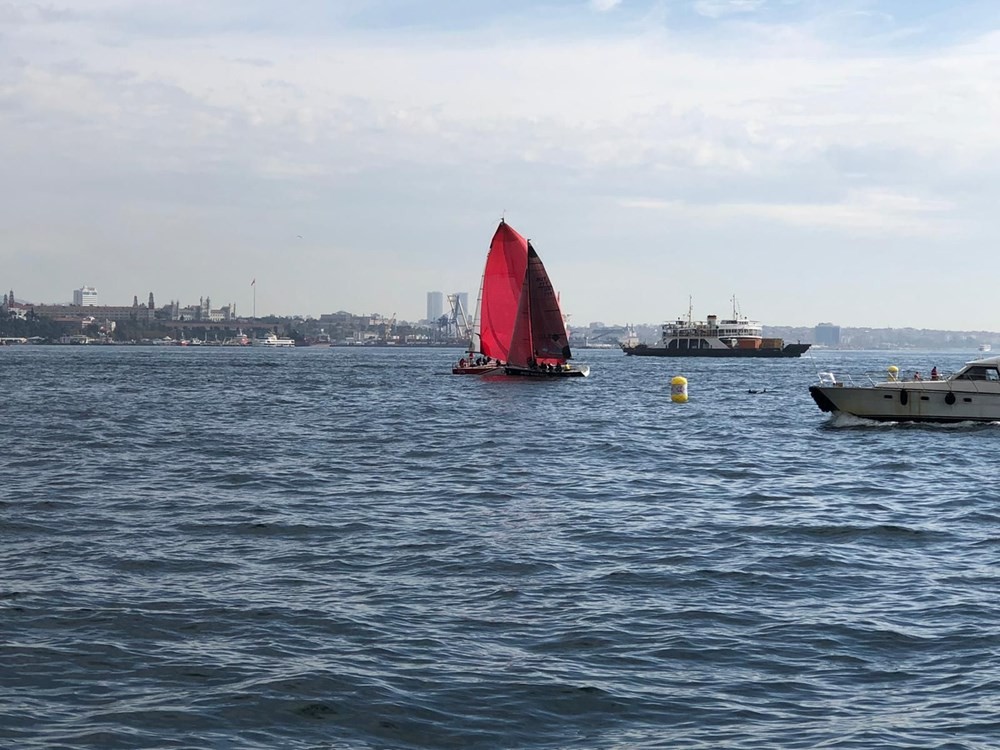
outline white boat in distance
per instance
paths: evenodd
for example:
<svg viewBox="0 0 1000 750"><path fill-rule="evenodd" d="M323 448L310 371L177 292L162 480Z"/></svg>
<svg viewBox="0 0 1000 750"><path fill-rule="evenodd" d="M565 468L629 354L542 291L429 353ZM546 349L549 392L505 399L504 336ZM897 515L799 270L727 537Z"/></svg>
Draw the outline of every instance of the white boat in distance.
<svg viewBox="0 0 1000 750"><path fill-rule="evenodd" d="M835 414L842 413L876 421L949 423L969 421L982 422L1000 421L1000 357L990 357L969 362L957 372L947 377L939 378L921 379L917 376L909 380L899 379L891 367L886 381L873 381L868 385L857 385L849 378L839 379L831 372L820 373L820 384L810 386L809 392L821 411Z"/></svg>
<svg viewBox="0 0 1000 750"><path fill-rule="evenodd" d="M269 333L263 338L255 338L251 341L253 346L270 347L295 347L295 340L285 337L280 337L273 333Z"/></svg>

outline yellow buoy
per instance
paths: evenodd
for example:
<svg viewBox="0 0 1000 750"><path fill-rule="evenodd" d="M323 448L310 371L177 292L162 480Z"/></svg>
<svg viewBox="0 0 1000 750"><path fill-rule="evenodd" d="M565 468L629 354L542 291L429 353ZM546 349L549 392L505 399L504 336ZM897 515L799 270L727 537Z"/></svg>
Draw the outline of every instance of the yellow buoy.
<svg viewBox="0 0 1000 750"><path fill-rule="evenodd" d="M682 376L674 376L671 381L671 401L675 403L686 403L688 400L687 380Z"/></svg>
<svg viewBox="0 0 1000 750"><path fill-rule="evenodd" d="M899 368L894 365L890 365L887 369L888 373L888 377L890 381L897 381L898 377Z"/></svg>

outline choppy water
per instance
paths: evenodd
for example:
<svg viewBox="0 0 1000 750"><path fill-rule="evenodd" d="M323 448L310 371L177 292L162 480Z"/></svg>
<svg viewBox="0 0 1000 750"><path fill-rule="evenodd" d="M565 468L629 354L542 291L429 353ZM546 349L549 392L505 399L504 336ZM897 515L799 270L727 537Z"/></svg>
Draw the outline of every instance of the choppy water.
<svg viewBox="0 0 1000 750"><path fill-rule="evenodd" d="M815 359L734 362L639 359L608 351L579 352L594 368L589 380L496 383L446 374L455 351L312 349L294 351L21 347L0 350L0 424L0 746L16 748L996 748L1000 742L1000 488L1000 426L833 425L810 401L806 388L820 369L955 369L965 355L816 353ZM670 404L668 379L679 372L690 380L691 403Z"/></svg>

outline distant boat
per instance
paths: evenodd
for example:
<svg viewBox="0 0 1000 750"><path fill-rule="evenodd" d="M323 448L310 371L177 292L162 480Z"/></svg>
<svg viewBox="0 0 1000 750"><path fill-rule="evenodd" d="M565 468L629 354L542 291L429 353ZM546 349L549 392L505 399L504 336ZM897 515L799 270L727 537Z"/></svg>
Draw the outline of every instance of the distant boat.
<svg viewBox="0 0 1000 750"><path fill-rule="evenodd" d="M502 219L490 243L482 279L468 352L452 369L452 374L470 374L479 375L499 372L502 364L507 361L527 265L528 241Z"/></svg>
<svg viewBox="0 0 1000 750"><path fill-rule="evenodd" d="M991 344L987 343L983 343L985 344L980 344L978 348L980 352L990 352L991 350Z"/></svg>
<svg viewBox="0 0 1000 750"><path fill-rule="evenodd" d="M239 329L236 337L225 339L222 343L223 346L247 346L251 344L250 338Z"/></svg>
<svg viewBox="0 0 1000 750"><path fill-rule="evenodd" d="M509 348L508 362L504 370L504 375L541 378L564 377L586 377L589 373L589 366L583 365L578 367L568 364L571 354L564 320L556 294L543 264L529 240L527 246L527 268L524 275L516 318Z"/></svg>
<svg viewBox="0 0 1000 750"><path fill-rule="evenodd" d="M276 348L293 347L296 345L293 339L285 337L280 337L273 333L268 333L264 338L255 338L251 341L253 346Z"/></svg>
<svg viewBox="0 0 1000 750"><path fill-rule="evenodd" d="M749 319L738 312L734 296L732 319L722 319L710 314L705 321L692 320L690 305L687 319L680 319L663 325L660 346L652 346L639 343L633 333L621 346L626 355L667 357L774 358L799 357L810 348L810 344L785 344L781 338L764 338L761 324Z"/></svg>

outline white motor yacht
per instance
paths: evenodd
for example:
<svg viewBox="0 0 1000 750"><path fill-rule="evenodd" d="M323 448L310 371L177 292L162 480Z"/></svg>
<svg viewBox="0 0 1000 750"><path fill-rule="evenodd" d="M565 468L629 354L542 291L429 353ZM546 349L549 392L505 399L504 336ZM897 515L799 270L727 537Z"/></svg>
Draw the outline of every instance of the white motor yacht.
<svg viewBox="0 0 1000 750"><path fill-rule="evenodd" d="M847 414L878 421L915 422L955 422L972 421L985 422L1000 421L1000 356L971 361L954 374L944 377L901 379L896 368L889 368L886 379L877 381L870 378L868 384L857 384L849 377L840 377L830 372L820 373L820 382L808 388L811 395L822 412Z"/></svg>

